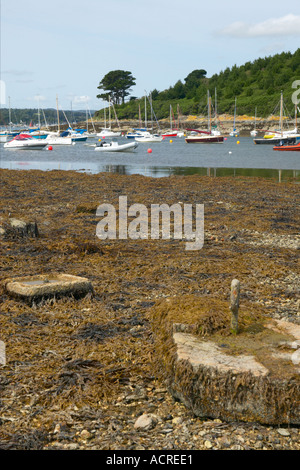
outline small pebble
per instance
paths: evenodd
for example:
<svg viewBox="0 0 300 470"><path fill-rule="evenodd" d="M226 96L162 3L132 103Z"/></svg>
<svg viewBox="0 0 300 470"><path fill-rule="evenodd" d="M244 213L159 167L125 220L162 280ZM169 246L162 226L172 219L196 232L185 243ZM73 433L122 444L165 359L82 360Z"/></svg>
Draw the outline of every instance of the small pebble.
<svg viewBox="0 0 300 470"><path fill-rule="evenodd" d="M290 434L288 430L283 428L280 428L277 430L280 435L288 437L289 435L290 437Z"/></svg>

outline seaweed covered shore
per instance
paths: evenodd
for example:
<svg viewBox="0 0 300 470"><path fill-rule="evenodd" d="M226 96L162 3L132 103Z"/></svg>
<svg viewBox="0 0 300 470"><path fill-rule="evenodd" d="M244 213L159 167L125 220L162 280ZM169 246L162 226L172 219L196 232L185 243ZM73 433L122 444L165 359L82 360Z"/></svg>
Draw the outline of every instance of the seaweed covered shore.
<svg viewBox="0 0 300 470"><path fill-rule="evenodd" d="M165 386L163 374L157 368L157 353L153 328L153 312L162 300L170 299L173 305L185 298L201 298L202 303L229 303L231 279L238 278L241 283L241 305L257 310L260 314L300 324L300 280L299 263L300 243L299 184L293 181L283 183L257 178L178 176L157 179L136 175L127 176L108 173L90 174L65 171L23 171L1 170L0 224L2 228L0 242L0 339L6 345L6 364L0 367L0 449L88 449L105 450L194 449L235 449L300 450L300 428L263 426L257 423L223 422L219 419L199 419L170 395ZM184 240L132 240L101 240L96 237L97 216L96 209L101 203L109 203L118 208L119 196L127 195L128 205L140 203L148 207L152 204L205 204L205 240L203 248L197 251L186 251ZM28 304L7 294L4 283L6 279L52 273L68 274L88 278L93 286L93 294L79 299L69 296ZM36 224L38 231L35 236L5 229L10 218Z"/></svg>

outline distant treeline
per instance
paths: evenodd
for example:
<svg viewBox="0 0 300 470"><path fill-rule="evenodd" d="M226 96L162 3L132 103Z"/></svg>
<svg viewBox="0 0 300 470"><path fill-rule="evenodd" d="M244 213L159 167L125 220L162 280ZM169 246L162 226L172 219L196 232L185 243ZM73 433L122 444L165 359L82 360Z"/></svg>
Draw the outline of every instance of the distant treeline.
<svg viewBox="0 0 300 470"><path fill-rule="evenodd" d="M257 116L266 117L272 114L276 109L280 100L280 94L283 90L284 101L290 117L294 117L294 105L291 98L296 89L291 87L295 81L300 79L300 48L294 53L286 52L248 62L241 66L235 65L207 78L205 69L194 70L183 81L179 80L174 85L164 91L152 90L151 94L154 113L157 119L167 118L170 114L170 106L171 104L176 120L178 106L181 115L197 115L207 113L207 90L211 94L213 108L215 104L215 91L217 96L217 110L218 114L228 113L233 115L235 98L237 98L237 115L254 115L257 107ZM119 119L139 119L139 109L144 120L145 112L144 97L140 98L132 98L129 102L115 107ZM149 120L151 107L147 98L147 114ZM102 116L103 111L99 111L96 115Z"/></svg>
<svg viewBox="0 0 300 470"><path fill-rule="evenodd" d="M0 111L0 125L5 126L9 126L9 117L11 117L11 123L15 125L30 125L31 122L33 126L38 126L40 121L41 126L45 128L45 125L52 125L57 123L57 110L52 108L46 109L22 109L14 108L10 110L10 113L8 108L2 108ZM73 124L77 122L84 121L86 120L86 111L72 111L59 111L59 118L61 123L67 123L64 112L66 116L68 121ZM92 117L95 111L91 111Z"/></svg>

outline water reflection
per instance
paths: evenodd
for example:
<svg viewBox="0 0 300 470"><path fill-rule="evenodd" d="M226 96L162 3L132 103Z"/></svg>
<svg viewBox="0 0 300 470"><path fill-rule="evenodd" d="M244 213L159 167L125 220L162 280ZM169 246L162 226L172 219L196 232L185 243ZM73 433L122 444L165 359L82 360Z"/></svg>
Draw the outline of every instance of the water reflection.
<svg viewBox="0 0 300 470"><path fill-rule="evenodd" d="M202 167L198 168L188 167L145 167L145 169L119 165L114 166L112 165L106 165L102 171L124 175L137 174L143 174L144 176L157 177L165 177L173 175L185 176L190 175L194 175L214 177L219 177L230 176L237 177L241 176L248 177L256 177L271 178L280 181L289 180L300 181L300 170L264 169L242 168L210 168Z"/></svg>
<svg viewBox="0 0 300 470"><path fill-rule="evenodd" d="M9 169L28 170L36 169L44 171L59 170L84 172L89 173L98 173L103 172L114 173L124 175L140 174L145 176L154 177L166 177L174 175L179 175L183 176L192 175L215 177L234 176L271 178L280 182L290 180L300 182L300 170L282 169L246 168L208 167L180 167L162 166L143 166L114 164L102 165L98 163L84 162L68 162L16 161L1 161L1 168Z"/></svg>

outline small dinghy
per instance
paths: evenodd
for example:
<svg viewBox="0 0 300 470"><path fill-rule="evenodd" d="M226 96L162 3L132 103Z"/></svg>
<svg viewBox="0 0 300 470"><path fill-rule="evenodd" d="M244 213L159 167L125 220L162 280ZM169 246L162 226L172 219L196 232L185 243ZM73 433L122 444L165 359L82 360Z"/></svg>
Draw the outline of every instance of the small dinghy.
<svg viewBox="0 0 300 470"><path fill-rule="evenodd" d="M132 142L123 144L119 144L119 143L114 141L110 142L100 141L102 142L97 143L95 149L96 151L113 152L121 152L132 151L138 146L138 142Z"/></svg>

